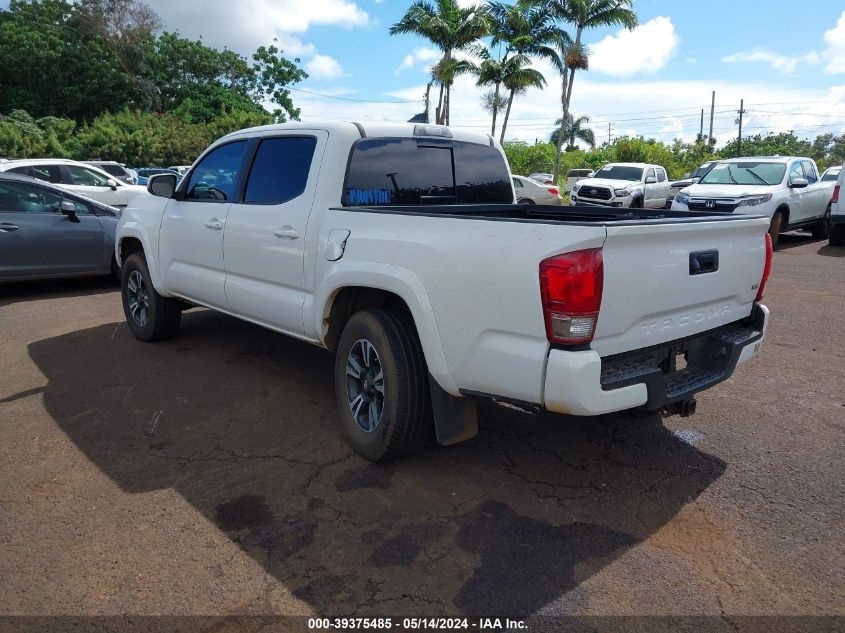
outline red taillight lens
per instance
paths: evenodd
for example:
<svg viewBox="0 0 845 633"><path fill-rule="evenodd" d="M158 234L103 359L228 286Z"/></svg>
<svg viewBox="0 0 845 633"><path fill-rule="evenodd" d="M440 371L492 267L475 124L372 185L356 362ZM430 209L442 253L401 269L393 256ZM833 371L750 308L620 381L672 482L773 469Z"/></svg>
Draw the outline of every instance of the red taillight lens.
<svg viewBox="0 0 845 633"><path fill-rule="evenodd" d="M541 262L539 271L541 292L547 337L550 342L564 344L575 344L588 343L593 340L600 307L603 283L603 262L601 249L589 249L560 255L546 259Z"/></svg>
<svg viewBox="0 0 845 633"><path fill-rule="evenodd" d="M838 201L840 190L840 185L836 184L834 188L832 200L833 203L838 203Z"/></svg>
<svg viewBox="0 0 845 633"><path fill-rule="evenodd" d="M559 190L556 188L549 188L548 191L551 194L555 196L559 195Z"/></svg>
<svg viewBox="0 0 845 633"><path fill-rule="evenodd" d="M765 287L771 271L773 255L773 249L772 240L770 234L766 232L765 236L766 246L766 256L762 279L761 280L755 300L758 302L762 300L765 291Z"/></svg>

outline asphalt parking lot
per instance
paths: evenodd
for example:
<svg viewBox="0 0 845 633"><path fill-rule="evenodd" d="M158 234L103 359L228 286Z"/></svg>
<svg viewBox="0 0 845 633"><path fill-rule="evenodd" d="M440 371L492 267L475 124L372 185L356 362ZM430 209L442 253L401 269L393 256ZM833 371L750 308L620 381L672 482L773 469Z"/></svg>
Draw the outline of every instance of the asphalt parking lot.
<svg viewBox="0 0 845 633"><path fill-rule="evenodd" d="M350 451L334 419L330 353L209 311L187 311L177 339L148 346L133 339L124 324L117 286L103 279L0 288L0 615L129 614L513 615L601 614L606 615L845 615L845 569L843 515L845 388L845 250L797 233L783 237L765 299L774 314L762 353L727 382L699 396L698 414L688 419L625 414L593 418L535 417L489 403L480 408L480 437L464 446L435 450L385 466L371 465Z"/></svg>

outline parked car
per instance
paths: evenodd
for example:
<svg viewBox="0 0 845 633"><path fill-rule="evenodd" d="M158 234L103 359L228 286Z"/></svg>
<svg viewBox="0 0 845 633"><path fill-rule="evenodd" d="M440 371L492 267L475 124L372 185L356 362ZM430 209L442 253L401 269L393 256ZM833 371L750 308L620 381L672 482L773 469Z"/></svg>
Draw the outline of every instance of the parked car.
<svg viewBox="0 0 845 633"><path fill-rule="evenodd" d="M180 166L171 166L167 168L174 171L183 176L189 171L191 166L189 165L184 165Z"/></svg>
<svg viewBox="0 0 845 633"><path fill-rule="evenodd" d="M558 188L539 182L528 177L514 175L512 179L517 202L521 204L558 205L562 204L562 197Z"/></svg>
<svg viewBox="0 0 845 633"><path fill-rule="evenodd" d="M20 159L0 163L0 172L9 172L33 177L56 185L69 191L113 207L122 208L137 196L146 194L146 188L135 185L129 185L124 183L98 168L84 163L62 159Z"/></svg>
<svg viewBox="0 0 845 633"><path fill-rule="evenodd" d="M665 208L669 187L666 171L662 166L640 163L613 163L603 166L593 177L582 179L574 185L570 197L570 205L583 204L628 208Z"/></svg>
<svg viewBox="0 0 845 633"><path fill-rule="evenodd" d="M476 398L490 398L566 414L593 415L637 407L691 414L694 394L723 380L760 350L769 312L760 302L771 262L764 217L621 210L515 205L513 183L502 147L488 136L433 125L307 122L257 127L230 134L209 146L177 189L174 175L152 175L148 187L153 196L136 199L121 215L116 256L122 268L122 300L129 330L143 342L175 336L185 303L206 306L332 350L335 354L335 396L340 423L354 449L369 459L380 460L416 452L435 434L442 445L469 439L477 433Z"/></svg>
<svg viewBox="0 0 845 633"><path fill-rule="evenodd" d="M566 192L571 192L575 184L580 181L594 176L593 170L589 169L583 169L579 168L577 169L571 169L567 172L565 186L564 188Z"/></svg>
<svg viewBox="0 0 845 633"><path fill-rule="evenodd" d="M150 176L158 174L171 174L176 175L179 180L181 180L182 175L174 170L163 168L136 168L138 175L138 185L146 186Z"/></svg>
<svg viewBox="0 0 845 633"><path fill-rule="evenodd" d="M137 184L137 175L133 174L131 170L127 169L124 165L114 161L85 161L86 164L91 165L98 168L121 181L127 184Z"/></svg>
<svg viewBox="0 0 845 633"><path fill-rule="evenodd" d="M829 182L831 181L836 182L842 169L842 166L832 166L824 171L821 177L821 182Z"/></svg>
<svg viewBox="0 0 845 633"><path fill-rule="evenodd" d="M770 220L769 233L776 247L781 232L802 228L811 230L815 238L827 238L834 182L821 182L815 162L807 157L739 157L725 160L716 165L695 184L681 191L675 198L671 209L683 211L717 211L766 215Z"/></svg>
<svg viewBox="0 0 845 633"><path fill-rule="evenodd" d="M840 199L841 193L845 185L845 163L839 169L833 191L832 196L830 210L829 245L841 246L845 245L845 204Z"/></svg>
<svg viewBox="0 0 845 633"><path fill-rule="evenodd" d="M703 175L707 173L718 161L707 161L690 174L686 174L683 179L679 181L671 182L669 188L669 194L666 203L666 207L670 208L675 197L681 190L698 182Z"/></svg>
<svg viewBox="0 0 845 633"><path fill-rule="evenodd" d="M0 172L0 283L52 278L119 274L114 258L115 234L119 215L116 209L92 200L71 194L61 188L30 177Z"/></svg>
<svg viewBox="0 0 845 633"><path fill-rule="evenodd" d="M543 184L548 185L555 185L554 178L553 174L549 173L533 173L527 177L531 179Z"/></svg>

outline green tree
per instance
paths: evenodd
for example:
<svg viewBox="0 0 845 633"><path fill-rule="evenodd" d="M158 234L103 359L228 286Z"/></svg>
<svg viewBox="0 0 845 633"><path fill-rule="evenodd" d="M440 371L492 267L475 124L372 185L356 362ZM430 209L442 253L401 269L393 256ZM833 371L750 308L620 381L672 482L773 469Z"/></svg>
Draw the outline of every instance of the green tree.
<svg viewBox="0 0 845 633"><path fill-rule="evenodd" d="M590 120L589 116L581 116L576 119L570 114L568 114L568 120L564 126L561 120L557 120L555 125L559 127L550 134L550 142L556 145L560 134L560 129L564 129L564 137L569 143L566 149L567 153L576 149L575 143L576 139L584 142L592 148L595 147L595 135L592 129L585 126Z"/></svg>
<svg viewBox="0 0 845 633"><path fill-rule="evenodd" d="M638 25L637 14L632 10L633 0L547 0L547 4L557 19L575 26L575 40L571 43L565 43L561 51L563 62L561 101L562 108L561 127L567 121L569 112L575 74L577 70L587 70L589 66L587 49L582 42L583 30L607 26L620 25L631 30ZM554 175L556 180L560 170L560 158L562 143L566 139L562 127L559 133L554 166Z"/></svg>
<svg viewBox="0 0 845 633"><path fill-rule="evenodd" d="M436 123L441 124L448 124L451 86L458 69L452 62L456 52L466 50L490 32L490 23L486 11L480 6L461 7L456 0L436 0L434 4L423 0L416 0L399 21L390 28L390 35L405 34L413 34L426 38L444 54L437 66L441 77L440 92L436 109Z"/></svg>
<svg viewBox="0 0 845 633"><path fill-rule="evenodd" d="M255 76L255 90L254 95L259 101L266 100L277 106L273 113L276 122L284 122L289 118L293 120L299 120L300 109L295 107L290 96L289 85L305 80L309 75L296 65L301 61L297 58L291 61L281 56L281 51L274 44L268 47L262 46L253 54L254 63L252 69Z"/></svg>
<svg viewBox="0 0 845 633"><path fill-rule="evenodd" d="M515 96L524 93L527 89L532 87L542 89L546 84L546 80L540 72L529 67L530 59L527 55L517 54L507 58L504 64L504 73L502 83L509 92L507 105L501 131L500 142L504 142L505 135L510 114Z"/></svg>

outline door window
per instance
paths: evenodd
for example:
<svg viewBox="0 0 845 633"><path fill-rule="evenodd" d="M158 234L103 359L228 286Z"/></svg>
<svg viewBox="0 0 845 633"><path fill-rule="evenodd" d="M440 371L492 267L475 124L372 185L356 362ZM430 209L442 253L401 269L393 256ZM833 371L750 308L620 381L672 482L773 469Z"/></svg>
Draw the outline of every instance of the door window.
<svg viewBox="0 0 845 633"><path fill-rule="evenodd" d="M60 213L62 197L61 195L42 188L24 183L2 182L0 186L0 213L27 213L31 214Z"/></svg>
<svg viewBox="0 0 845 633"><path fill-rule="evenodd" d="M790 182L796 179L805 177L800 161L796 161L791 167L789 177Z"/></svg>
<svg viewBox="0 0 845 633"><path fill-rule="evenodd" d="M818 183L818 175L813 164L808 161L802 161L801 160L805 176L810 184Z"/></svg>
<svg viewBox="0 0 845 633"><path fill-rule="evenodd" d="M653 168L651 168L647 170L646 175L646 180L649 178L656 178L655 172Z"/></svg>
<svg viewBox="0 0 845 633"><path fill-rule="evenodd" d="M243 155L247 145L246 139L219 146L206 155L191 173L185 191L187 200L209 202L219 202L230 201L234 198Z"/></svg>
<svg viewBox="0 0 845 633"><path fill-rule="evenodd" d="M660 169L657 169L657 176L658 182L663 182L667 180L666 172L662 168L658 168Z"/></svg>
<svg viewBox="0 0 845 633"><path fill-rule="evenodd" d="M316 137L277 137L262 140L255 155L248 178L244 199L245 204L281 204L300 196L305 190L316 145Z"/></svg>
<svg viewBox="0 0 845 633"><path fill-rule="evenodd" d="M93 170L77 165L65 165L70 179L69 184L81 186L109 187L108 177Z"/></svg>

